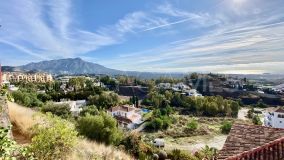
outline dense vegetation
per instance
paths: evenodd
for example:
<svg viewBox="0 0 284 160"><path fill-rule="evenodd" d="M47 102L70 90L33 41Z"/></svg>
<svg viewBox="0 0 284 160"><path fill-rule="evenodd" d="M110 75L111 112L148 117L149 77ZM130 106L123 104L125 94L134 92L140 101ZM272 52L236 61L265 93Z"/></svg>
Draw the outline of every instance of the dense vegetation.
<svg viewBox="0 0 284 160"><path fill-rule="evenodd" d="M23 147L19 145L17 145L15 141L10 138L12 137L9 137L8 133L12 131L11 130L10 128L6 128L0 127L0 159L6 160L21 159L33 159L33 157L31 153L27 150L27 147Z"/></svg>
<svg viewBox="0 0 284 160"><path fill-rule="evenodd" d="M117 144L122 138L122 133L117 127L117 123L115 119L103 112L101 112L97 115L91 115L87 114L84 116L79 118L78 123L78 129L79 133L85 136L90 139L100 142L108 144Z"/></svg>
<svg viewBox="0 0 284 160"><path fill-rule="evenodd" d="M60 104L48 103L44 105L41 109L41 111L45 113L49 112L62 118L65 118L66 119L71 117L71 113L70 108L68 104Z"/></svg>
<svg viewBox="0 0 284 160"><path fill-rule="evenodd" d="M212 148L206 147L195 156L179 150L175 150L165 154L153 146L148 143L144 142L140 135L122 134L122 130L119 128L115 119L105 113L105 110L117 105L121 103L117 94L101 87L95 86L93 81L82 77L70 79L66 86L67 90L62 90L60 83L56 82L44 84L37 84L21 83L19 91L13 92L13 96L16 102L28 107L37 107L44 113L52 113L48 118L52 125L44 126L46 125L34 127L35 136L29 149L31 153L36 153L35 157L41 159L45 154L54 159L64 159L76 142L77 131L79 135L98 142L118 146L141 159L152 159L155 153L159 158L164 157L169 157L172 159L196 159L209 158L216 156L216 150ZM237 101L225 99L220 96L200 97L188 97L180 93L167 90L160 90L154 87L158 83L175 83L182 82L182 79L172 79L162 78L155 80L141 80L130 77L131 78L120 77L116 80L107 76L99 78L103 83L108 86L110 90L114 90L119 85L127 85L132 84L145 86L149 87L149 93L146 99L141 104L151 109L152 111L146 123L146 131L153 132L160 130L168 130L176 121L173 117L174 113L196 116L217 117L236 117L241 104ZM63 104L57 105L48 101L59 101L62 99L78 100L83 99L88 100L88 105L84 107L78 117L72 119L72 123L69 126L71 114L69 106ZM182 131L187 133L201 132L202 128L197 120L193 118L184 122ZM232 122L224 122L218 132L221 132L226 134L231 130ZM136 106L140 105L137 97L134 95L127 103L135 104ZM191 78L198 78L198 75L193 74ZM41 151L45 147L49 149ZM76 129L73 124L76 124Z"/></svg>
<svg viewBox="0 0 284 160"><path fill-rule="evenodd" d="M34 154L35 158L40 159L45 159L49 160L58 159L66 159L66 158L71 151L74 146L75 146L77 138L77 132L74 125L66 120L64 120L58 117L47 114L47 115L43 121L43 123L40 123L32 128L35 135L32 139L32 141L29 147L29 150Z"/></svg>
<svg viewBox="0 0 284 160"><path fill-rule="evenodd" d="M28 107L41 107L43 104L43 102L37 98L37 94L32 92L28 92L24 90L18 90L20 91L16 91L12 93L13 99L14 97L15 102Z"/></svg>
<svg viewBox="0 0 284 160"><path fill-rule="evenodd" d="M172 106L178 108L182 108L183 113L188 113L196 115L204 116L208 116L212 117L217 116L221 116L236 117L238 113L240 106L238 102L231 100L224 99L223 97L219 96L201 97L203 98L195 97L188 97L176 92L174 94L170 91L160 92L154 91L150 93L148 98L143 101L142 104L147 105L151 105L155 107L161 108L165 108L169 106Z"/></svg>
<svg viewBox="0 0 284 160"><path fill-rule="evenodd" d="M90 105L95 105L100 107L101 108L105 108L107 109L118 104L119 103L119 99L117 94L113 93L109 93L103 92L103 93L99 95L89 96L88 99Z"/></svg>

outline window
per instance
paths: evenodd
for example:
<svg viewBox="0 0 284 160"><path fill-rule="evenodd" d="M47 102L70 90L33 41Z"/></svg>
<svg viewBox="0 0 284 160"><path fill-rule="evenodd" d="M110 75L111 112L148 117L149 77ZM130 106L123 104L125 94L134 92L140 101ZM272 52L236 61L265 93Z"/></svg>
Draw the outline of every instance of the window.
<svg viewBox="0 0 284 160"><path fill-rule="evenodd" d="M282 114L278 114L278 118L284 118L284 115Z"/></svg>
<svg viewBox="0 0 284 160"><path fill-rule="evenodd" d="M282 123L282 121L278 121L281 123Z"/></svg>

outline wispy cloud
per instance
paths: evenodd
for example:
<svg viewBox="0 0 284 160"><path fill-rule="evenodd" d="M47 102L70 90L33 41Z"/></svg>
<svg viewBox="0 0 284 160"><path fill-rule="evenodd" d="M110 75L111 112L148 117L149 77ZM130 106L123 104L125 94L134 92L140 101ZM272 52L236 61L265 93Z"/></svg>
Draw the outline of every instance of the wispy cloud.
<svg viewBox="0 0 284 160"><path fill-rule="evenodd" d="M201 36L172 42L153 49L150 49L144 52L132 53L128 55L124 55L124 60L130 63L121 65L120 59L111 62L117 67L124 69L133 65L138 70L151 71L151 70L172 72L177 71L187 72L190 71L197 71L204 72L208 71L225 73L232 72L238 73L243 72L257 73L270 72L280 72L284 73L284 69L278 68L273 68L280 64L283 64L284 58L283 52L284 34L284 21L281 21L284 17L277 14L273 14L253 19L249 19L238 23L228 23L220 28L218 27Z"/></svg>
<svg viewBox="0 0 284 160"><path fill-rule="evenodd" d="M167 1L151 8L136 10L125 14L111 23L102 25L91 31L79 27L80 20L76 19L73 1L69 0L55 0L41 1L35 0L25 1L11 0L0 4L0 21L2 26L0 32L0 43L22 54L26 54L37 60L79 56L90 61L97 61L110 67L125 70L158 71L198 71L203 72L208 71L225 72L241 72L246 70L250 72L284 72L282 68L276 65L282 65L284 58L284 18L280 0L272 1L256 0L246 1L247 4L236 4L231 1L222 1L216 5L196 11L177 8L172 1ZM114 50L111 61L107 55L102 59L95 56L99 49L106 48L120 43L121 50ZM152 42L151 47L143 46ZM260 1L265 4L255 6ZM85 28L92 28L91 25ZM134 44L133 39L137 40Z"/></svg>
<svg viewBox="0 0 284 160"><path fill-rule="evenodd" d="M39 1L33 0L26 2L12 0L0 4L2 27L0 34L0 42L7 44L21 50L25 53L39 57L43 59L47 59L45 57L55 58L56 57L71 57L80 55L90 51L95 50L103 46L110 45L118 43L116 39L114 39L110 36L108 36L75 28L71 25L73 20L72 18L71 1L67 0L63 0Z"/></svg>

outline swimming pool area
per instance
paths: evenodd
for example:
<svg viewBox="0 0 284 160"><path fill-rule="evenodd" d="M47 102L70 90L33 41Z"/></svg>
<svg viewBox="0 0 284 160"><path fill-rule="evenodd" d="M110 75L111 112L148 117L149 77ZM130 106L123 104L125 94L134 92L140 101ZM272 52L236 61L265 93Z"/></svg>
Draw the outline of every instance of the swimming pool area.
<svg viewBox="0 0 284 160"><path fill-rule="evenodd" d="M140 110L144 113L148 113L152 111L151 110L144 108L143 108Z"/></svg>

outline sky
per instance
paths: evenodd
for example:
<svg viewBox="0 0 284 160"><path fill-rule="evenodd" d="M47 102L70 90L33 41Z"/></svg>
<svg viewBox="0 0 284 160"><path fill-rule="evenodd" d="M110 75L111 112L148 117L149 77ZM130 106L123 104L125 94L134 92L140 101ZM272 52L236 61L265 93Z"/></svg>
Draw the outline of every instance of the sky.
<svg viewBox="0 0 284 160"><path fill-rule="evenodd" d="M103 65L110 68L128 71L180 72L205 72L245 74L278 73L284 74L284 0L141 0L137 1L133 0L33 0L26 1L20 0L0 0L0 60L2 64L16 66L45 60L80 57L85 60Z"/></svg>

